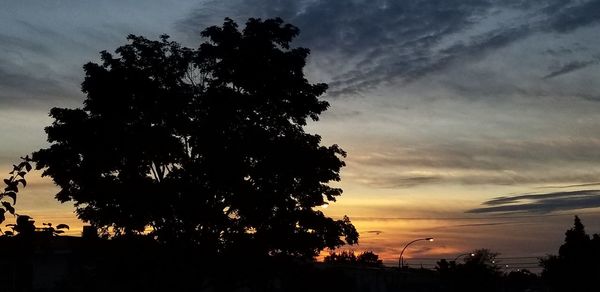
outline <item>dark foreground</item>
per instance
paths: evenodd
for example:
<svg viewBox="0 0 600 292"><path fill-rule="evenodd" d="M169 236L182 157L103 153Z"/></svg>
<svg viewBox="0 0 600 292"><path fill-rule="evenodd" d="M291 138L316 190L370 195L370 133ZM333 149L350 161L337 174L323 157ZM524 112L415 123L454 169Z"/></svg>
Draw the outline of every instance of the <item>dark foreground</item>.
<svg viewBox="0 0 600 292"><path fill-rule="evenodd" d="M243 253L225 258L212 258L198 251L191 251L184 248L170 248L160 247L147 240L136 239L118 240L85 239L77 237L64 237L41 236L28 243L19 238L7 237L0 238L0 246L5 252L0 261L3 271L0 275L0 291L222 291L383 291L548 291L537 277L502 276L490 277L483 274L450 274L432 270L410 269L400 271L396 268L373 267L327 264L280 258L257 258Z"/></svg>

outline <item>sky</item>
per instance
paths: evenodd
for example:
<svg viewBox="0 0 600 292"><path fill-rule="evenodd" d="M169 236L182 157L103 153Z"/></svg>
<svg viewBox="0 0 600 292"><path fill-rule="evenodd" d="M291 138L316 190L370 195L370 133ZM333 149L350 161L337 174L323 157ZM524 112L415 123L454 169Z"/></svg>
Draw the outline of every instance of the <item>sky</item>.
<svg viewBox="0 0 600 292"><path fill-rule="evenodd" d="M600 37L600 1L523 0L427 0L388 1L380 0L258 0L158 1L0 0L0 167L7 170L18 157L47 146L43 129L52 122L47 113L51 107L79 107L84 97L80 90L84 63L98 60L100 50L112 51L125 43L128 33L154 38L165 33L186 46L194 47L203 41L198 34L207 26L221 24L226 16L242 25L250 17L280 17L301 29L294 45L312 49L305 72L309 81L329 83L329 91L322 97L332 105L319 121L308 125L307 130L322 135L324 144L338 144L349 153L339 186L345 190L342 197L324 211L333 218L348 214L361 233L361 243L353 250L374 250L388 263L396 262L401 248L412 239L433 236L436 241L415 243L405 252L410 264L431 264L430 258L450 258L477 248L489 248L506 257L533 257L556 253L576 213L580 215L589 233L600 232L600 85ZM30 185L20 195L17 210L34 216L37 222L71 223L71 235L81 231L81 223L75 220L72 204L59 204L52 198L57 190L50 181L33 172Z"/></svg>

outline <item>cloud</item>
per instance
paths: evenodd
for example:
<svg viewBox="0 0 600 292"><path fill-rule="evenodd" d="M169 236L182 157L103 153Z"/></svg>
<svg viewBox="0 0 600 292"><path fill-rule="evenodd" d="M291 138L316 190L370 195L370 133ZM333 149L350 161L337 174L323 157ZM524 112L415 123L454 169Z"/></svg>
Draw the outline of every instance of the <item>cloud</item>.
<svg viewBox="0 0 600 292"><path fill-rule="evenodd" d="M600 16L600 1L594 0L589 0L591 1L575 2L576 4L571 5L563 9L557 10L554 17L549 20L549 27L555 31L562 33L569 32L578 28L600 22L599 14ZM569 3L569 1L564 1L565 3Z"/></svg>
<svg viewBox="0 0 600 292"><path fill-rule="evenodd" d="M468 210L467 213L519 213L524 212L545 214L554 212L581 209L596 208L600 207L600 190L594 189L589 190L584 190L561 192L556 192L536 194L525 194L514 196L508 196L498 197L483 203L486 207L479 208Z"/></svg>
<svg viewBox="0 0 600 292"><path fill-rule="evenodd" d="M600 60L597 57L596 59L585 61L576 61L570 62L557 69L551 72L547 75L543 77L543 79L547 79L556 77L565 74L588 67L588 66L598 64Z"/></svg>
<svg viewBox="0 0 600 292"><path fill-rule="evenodd" d="M339 92L367 88L377 85L391 75L408 75L417 74L430 58L428 51L446 35L458 32L473 24L472 16L481 12L491 5L485 1L462 1L460 6L450 1L296 1L291 5L285 1L238 1L224 3L223 1L206 1L186 19L179 22L179 27L195 35L211 20L217 24L221 21L214 14L224 14L242 21L248 17L274 17L279 16L301 28L302 32L296 44L311 48L321 61L334 63L330 84L332 88L330 94L334 95Z"/></svg>
<svg viewBox="0 0 600 292"><path fill-rule="evenodd" d="M274 1L254 0L250 1L205 1L187 17L178 22L178 28L197 37L199 29L211 24L219 24L224 16L230 16L242 22L249 17L274 17L279 16L301 28L302 32L296 44L314 49L313 63L317 63L330 86L329 96L354 94L371 90L383 85L411 82L434 73L444 72L448 68L464 66L508 46L537 34L564 34L580 28L595 25L598 19L598 1L585 1L581 2L550 0L528 1L492 1L482 0L460 1L314 1Z"/></svg>
<svg viewBox="0 0 600 292"><path fill-rule="evenodd" d="M49 55L53 55L53 51L49 49L49 47L39 42L34 41L26 39L21 37L0 33L0 42L2 50L6 53L18 53L24 50L26 51L33 52L39 54Z"/></svg>
<svg viewBox="0 0 600 292"><path fill-rule="evenodd" d="M144 1L144 9L139 9L139 3L127 1L109 1L93 2L66 0L68 1L19 2L5 1L0 12L0 107L17 107L21 109L33 106L46 109L56 106L80 106L82 95L79 88L84 76L82 65L88 62L98 60L100 50L112 50L125 43L127 34L141 34L152 38L164 33L173 33L170 24L183 15L192 1ZM163 9L167 4L170 9Z"/></svg>
<svg viewBox="0 0 600 292"><path fill-rule="evenodd" d="M19 105L34 105L36 101L54 99L73 91L65 85L65 79L58 74L42 64L37 64L37 70L33 72L26 68L16 65L12 61L0 57L0 103L4 108Z"/></svg>
<svg viewBox="0 0 600 292"><path fill-rule="evenodd" d="M446 184L481 185L562 184L578 184L597 183L597 178L600 174L600 170L597 166L600 161L600 154L597 150L600 145L600 140L588 138L570 139L550 139L525 141L502 139L488 139L484 137L480 140L473 138L469 141L456 141L448 144L410 143L412 147L385 147L386 151L371 152L361 155L349 155L348 168L344 173L345 176L368 186L380 188L407 188L423 185ZM564 165L556 169L555 165Z"/></svg>
<svg viewBox="0 0 600 292"><path fill-rule="evenodd" d="M355 178L357 182L376 187L383 188L408 188L417 186L425 184L428 185L437 183L442 182L443 177L435 176L406 176L402 175L392 176L373 176L366 175Z"/></svg>
<svg viewBox="0 0 600 292"><path fill-rule="evenodd" d="M561 189L568 188L583 187L596 186L600 185L600 182L592 182L590 183L579 184L571 185L565 185L549 186L545 186L539 187L537 188L544 189Z"/></svg>
<svg viewBox="0 0 600 292"><path fill-rule="evenodd" d="M368 230L363 232L367 233L371 233L377 235L379 235L384 232L380 230Z"/></svg>
<svg viewBox="0 0 600 292"><path fill-rule="evenodd" d="M516 225L527 224L527 222L517 221L514 221L510 222L498 222L478 223L458 224L450 225L446 225L438 226L430 228L426 228L423 230L442 230L447 231L450 229L464 229L469 228L467 229L476 228L483 228L496 226L511 225Z"/></svg>
<svg viewBox="0 0 600 292"><path fill-rule="evenodd" d="M43 28L25 21L16 21L13 28L23 29L22 33L13 32L5 33L0 32L0 104L3 108L20 107L36 107L47 108L51 102L60 102L80 96L78 88L82 78L75 78L76 74L82 73L81 66L71 67L65 64L71 64L73 60L63 58L66 52L59 49L56 44L70 46L71 54L75 54L80 47L57 32L49 28Z"/></svg>

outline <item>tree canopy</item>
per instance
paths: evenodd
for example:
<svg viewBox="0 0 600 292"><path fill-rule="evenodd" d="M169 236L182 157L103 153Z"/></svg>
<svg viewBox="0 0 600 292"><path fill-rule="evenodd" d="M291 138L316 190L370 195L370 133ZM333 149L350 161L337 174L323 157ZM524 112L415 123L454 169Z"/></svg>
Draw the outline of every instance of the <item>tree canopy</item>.
<svg viewBox="0 0 600 292"><path fill-rule="evenodd" d="M544 269L542 275L545 281L557 291L585 291L594 286L597 277L600 273L600 235L595 234L591 237L586 233L584 225L579 217L575 215L573 227L566 231L564 243L560 246L558 255L550 255L541 260L541 265Z"/></svg>
<svg viewBox="0 0 600 292"><path fill-rule="evenodd" d="M116 235L148 233L162 243L200 245L204 250L219 253L240 247L264 254L279 254L312 257L322 249L357 243L358 234L348 218L334 221L316 208L335 199L342 193L341 189L329 186L330 182L339 180L345 152L336 145L322 146L320 136L304 132L304 127L309 119L316 121L329 104L318 98L327 90L327 84L310 84L302 72L310 51L305 48L291 48L291 41L300 33L297 28L278 19L249 19L242 31L232 19L226 19L222 26L209 27L202 32L205 42L195 49L184 47L163 35L158 41L130 34L128 43L116 49L115 53L101 52L101 63L86 63L82 90L86 95L82 109L54 108L49 112L54 121L46 130L50 146L32 154L37 169L43 169L43 175L50 176L61 189L55 197L62 202L73 201L79 218L105 231L113 230Z"/></svg>
<svg viewBox="0 0 600 292"><path fill-rule="evenodd" d="M501 274L495 260L499 254L488 249L477 249L472 252L470 256L464 257L462 262L450 261L443 259L437 262L436 270L440 273L441 278L450 291L499 291L499 282Z"/></svg>
<svg viewBox="0 0 600 292"><path fill-rule="evenodd" d="M338 253L331 251L328 255L324 257L324 262L327 263L334 264L353 265L375 267L383 267L383 262L379 259L379 255L378 255L372 251L366 251L359 253L361 254L356 255L354 251L349 250L347 251L342 251Z"/></svg>

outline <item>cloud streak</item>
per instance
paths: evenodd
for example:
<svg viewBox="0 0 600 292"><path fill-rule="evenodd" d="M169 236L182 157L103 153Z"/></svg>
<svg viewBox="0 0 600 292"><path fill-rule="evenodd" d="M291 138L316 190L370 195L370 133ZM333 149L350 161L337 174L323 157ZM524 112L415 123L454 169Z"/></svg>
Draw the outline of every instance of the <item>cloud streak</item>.
<svg viewBox="0 0 600 292"><path fill-rule="evenodd" d="M422 185L447 184L480 185L565 184L581 184L596 183L600 172L597 166L600 162L600 155L597 150L600 145L600 141L589 138L583 139L551 139L534 141L496 140L466 141L448 145L432 144L419 147L386 147L387 152L372 152L363 155L349 156L348 169L345 175L366 185L379 188L408 188ZM576 166L565 173L565 168L555 168L555 165L568 165Z"/></svg>
<svg viewBox="0 0 600 292"><path fill-rule="evenodd" d="M570 73L574 71L582 69L587 67L591 65L595 65L599 63L600 60L597 57L596 59L585 61L576 61L570 62L562 66L556 70L551 72L547 75L542 78L544 79L548 79L556 77L562 75Z"/></svg>
<svg viewBox="0 0 600 292"><path fill-rule="evenodd" d="M506 196L494 198L483 203L486 207L478 208L469 210L465 213L523 213L523 212L544 214L562 211L566 211L579 209L600 208L600 190L594 189L584 190L562 192L558 192L535 194L525 194L514 196Z"/></svg>

